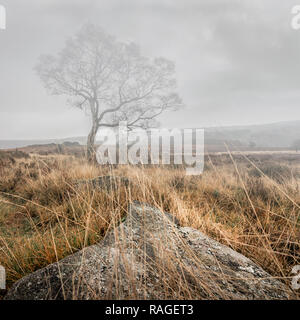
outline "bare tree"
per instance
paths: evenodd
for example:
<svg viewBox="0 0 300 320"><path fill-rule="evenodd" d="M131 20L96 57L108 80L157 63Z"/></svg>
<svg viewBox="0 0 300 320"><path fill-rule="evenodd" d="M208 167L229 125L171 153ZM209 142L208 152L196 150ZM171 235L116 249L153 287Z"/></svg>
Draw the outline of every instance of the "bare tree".
<svg viewBox="0 0 300 320"><path fill-rule="evenodd" d="M175 69L174 64L168 60L161 58L150 59L142 56L139 47L133 43L124 43L107 34L101 29L92 25L85 25L75 37L68 39L63 50L56 56L45 55L41 56L36 69L45 86L51 94L68 96L68 101L72 105L88 112L92 120L92 125L87 141L87 153L90 160L94 159L95 149L95 138L99 128L108 127L117 127L120 121L126 121L129 130L138 127L147 128L157 126L156 117L168 109L176 109L182 106L182 101L176 92Z"/></svg>

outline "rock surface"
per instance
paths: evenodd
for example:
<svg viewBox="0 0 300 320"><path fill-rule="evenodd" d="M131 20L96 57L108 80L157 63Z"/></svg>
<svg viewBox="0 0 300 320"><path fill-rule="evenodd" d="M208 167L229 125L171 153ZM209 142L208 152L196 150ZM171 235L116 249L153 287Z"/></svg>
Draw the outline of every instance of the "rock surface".
<svg viewBox="0 0 300 320"><path fill-rule="evenodd" d="M111 176L100 176L93 179L87 180L78 180L76 183L77 187L82 187L89 186L94 189L94 188L98 188L103 189L107 191L116 190L120 188L120 186L124 186L127 187L131 184L130 183L129 179L125 177Z"/></svg>
<svg viewBox="0 0 300 320"><path fill-rule="evenodd" d="M130 207L126 221L110 230L105 238L98 244L87 248L33 273L16 282L4 299L169 299L287 299L289 294L288 288L280 282L272 277L246 257L215 241L198 231L187 227L181 228L170 214L164 213L148 205L135 202Z"/></svg>

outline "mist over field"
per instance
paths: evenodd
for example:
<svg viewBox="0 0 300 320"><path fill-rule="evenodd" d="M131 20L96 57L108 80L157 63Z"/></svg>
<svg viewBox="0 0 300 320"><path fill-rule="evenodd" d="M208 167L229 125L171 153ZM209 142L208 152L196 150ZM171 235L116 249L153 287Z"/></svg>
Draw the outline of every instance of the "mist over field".
<svg viewBox="0 0 300 320"><path fill-rule="evenodd" d="M71 137L85 136L89 133L90 118L66 105L67 97L49 96L43 87L33 69L40 55L60 52L66 38L73 36L84 23L95 23L109 33L125 42L134 42L140 45L143 55L151 57L165 57L175 63L178 91L186 107L178 112L169 112L158 117L162 127L175 128L224 127L222 126L265 124L300 119L299 98L299 31L291 29L291 11L294 1L242 1L229 0L225 1L191 0L186 1L130 0L126 1L116 0L99 2L74 0L58 1L44 1L42 7L34 0L23 2L2 0L7 12L7 29L0 32L0 68L1 72L0 83L1 100L0 107L0 140L22 140L61 139Z"/></svg>

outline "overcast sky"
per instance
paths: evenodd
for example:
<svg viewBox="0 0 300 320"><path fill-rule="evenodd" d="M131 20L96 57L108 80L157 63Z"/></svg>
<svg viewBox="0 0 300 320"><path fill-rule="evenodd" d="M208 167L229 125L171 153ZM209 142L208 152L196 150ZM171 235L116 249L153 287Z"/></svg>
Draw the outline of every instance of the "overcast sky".
<svg viewBox="0 0 300 320"><path fill-rule="evenodd" d="M86 22L96 23L109 33L121 39L134 41L140 45L144 56L163 56L174 61L177 68L178 90L186 106L184 110L177 112L171 112L161 117L162 127L193 127L256 124L300 119L300 31L293 30L290 25L292 17L291 8L298 2L287 0L109 0L0 0L7 10L7 27L5 31L0 30L0 139L59 138L86 135L89 128L89 118L77 110L67 106L65 97L48 96L33 69L40 54L58 52L63 46L66 38L74 34Z"/></svg>

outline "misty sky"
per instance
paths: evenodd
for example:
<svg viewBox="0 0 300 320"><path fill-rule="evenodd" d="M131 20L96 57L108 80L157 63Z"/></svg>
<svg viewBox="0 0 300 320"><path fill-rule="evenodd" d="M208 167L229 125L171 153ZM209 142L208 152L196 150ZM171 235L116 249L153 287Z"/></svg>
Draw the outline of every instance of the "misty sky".
<svg viewBox="0 0 300 320"><path fill-rule="evenodd" d="M186 106L184 110L177 112L170 112L161 117L161 124L166 127L191 127L237 125L274 122L300 119L300 30L296 31L291 28L291 8L298 2L286 0L122 0L0 0L7 10L7 31L0 30L0 139L30 139L59 138L86 135L89 129L89 118L80 111L67 106L65 97L48 96L33 69L40 54L57 53L63 46L66 38L74 34L86 21L97 24L110 33L121 39L134 41L140 45L144 56L163 56L174 61L177 67L178 90Z"/></svg>

